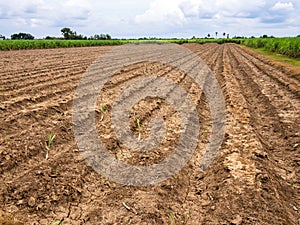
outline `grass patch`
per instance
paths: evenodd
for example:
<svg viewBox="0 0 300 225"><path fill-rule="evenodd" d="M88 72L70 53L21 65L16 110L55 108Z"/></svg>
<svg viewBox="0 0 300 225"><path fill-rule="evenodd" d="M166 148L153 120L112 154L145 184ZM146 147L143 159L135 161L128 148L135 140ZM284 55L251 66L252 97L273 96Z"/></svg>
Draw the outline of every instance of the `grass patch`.
<svg viewBox="0 0 300 225"><path fill-rule="evenodd" d="M296 66L300 66L300 58L294 58L283 55L277 53L271 52L268 51L263 48L258 48L248 47L251 49L261 54L272 58L276 60L288 63Z"/></svg>

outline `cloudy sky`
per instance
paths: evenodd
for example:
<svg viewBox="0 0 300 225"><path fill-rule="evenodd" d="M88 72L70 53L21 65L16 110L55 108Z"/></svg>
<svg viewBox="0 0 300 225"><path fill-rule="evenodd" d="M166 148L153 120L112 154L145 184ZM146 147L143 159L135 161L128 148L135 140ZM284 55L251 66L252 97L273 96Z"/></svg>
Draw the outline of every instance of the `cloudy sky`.
<svg viewBox="0 0 300 225"><path fill-rule="evenodd" d="M27 32L38 38L48 36L61 36L60 30L64 27L69 27L81 34L88 36L103 33L108 33L117 38L155 37L204 37L209 33L214 36L217 31L220 37L224 32L234 36L259 36L264 34L278 36L295 36L300 34L300 0L294 0L117 0L110 0L106 1L100 0L6 0L0 0L0 34L10 37L11 33Z"/></svg>

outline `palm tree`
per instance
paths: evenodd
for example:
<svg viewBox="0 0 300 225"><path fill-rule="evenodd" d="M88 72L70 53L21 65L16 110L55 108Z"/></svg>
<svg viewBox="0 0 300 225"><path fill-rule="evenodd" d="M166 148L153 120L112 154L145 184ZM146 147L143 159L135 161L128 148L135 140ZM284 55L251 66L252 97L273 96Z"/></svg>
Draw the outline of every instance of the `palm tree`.
<svg viewBox="0 0 300 225"><path fill-rule="evenodd" d="M225 39L226 34L224 31L223 36Z"/></svg>
<svg viewBox="0 0 300 225"><path fill-rule="evenodd" d="M218 32L215 32L216 36L217 39Z"/></svg>

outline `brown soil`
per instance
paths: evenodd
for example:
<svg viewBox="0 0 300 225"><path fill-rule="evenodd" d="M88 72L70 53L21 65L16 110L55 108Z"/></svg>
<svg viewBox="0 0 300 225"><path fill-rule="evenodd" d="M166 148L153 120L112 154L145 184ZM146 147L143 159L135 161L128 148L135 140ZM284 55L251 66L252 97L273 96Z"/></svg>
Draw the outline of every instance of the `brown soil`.
<svg viewBox="0 0 300 225"><path fill-rule="evenodd" d="M194 103L202 102L197 107L201 124L200 139L193 158L180 172L169 179L157 185L144 187L135 187L123 186L112 182L94 171L83 159L76 144L72 129L72 103L74 94L80 78L91 63L112 47L98 47L63 49L11 51L0 53L0 116L0 178L0 224L50 224L61 220L63 225L72 224L239 224L300 224L300 176L299 172L300 158L299 146L300 138L300 75L298 69L285 66L248 49L232 44L184 44L183 46L198 54L208 65L215 74L224 93L227 110L227 129L222 147L213 163L203 173L199 168L204 148L209 140L210 114L205 98L187 75L175 68L158 63L143 62L126 67L114 75L111 81L106 84L98 101L97 126L100 138L110 152L118 159L133 165L149 165L162 160L170 154L178 142L180 121L175 108L158 98L147 98L135 106L130 115L131 129L136 133L136 118L140 118L142 126L141 137L145 138L149 135L148 124L152 117L163 117L167 125L167 134L159 148L144 154L129 151L119 143L111 127L110 114L112 103L119 91L128 83L141 77L151 75L166 76L187 90ZM46 151L45 144L51 132L56 135L49 152L49 159L45 159ZM103 103L108 106L102 122L100 108Z"/></svg>

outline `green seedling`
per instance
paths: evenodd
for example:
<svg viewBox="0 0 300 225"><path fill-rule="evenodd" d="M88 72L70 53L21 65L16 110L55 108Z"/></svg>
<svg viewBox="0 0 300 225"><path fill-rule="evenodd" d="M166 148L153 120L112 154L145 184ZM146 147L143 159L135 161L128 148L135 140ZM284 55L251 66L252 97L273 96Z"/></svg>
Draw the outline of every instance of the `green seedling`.
<svg viewBox="0 0 300 225"><path fill-rule="evenodd" d="M204 128L205 129L204 133L206 137L207 138L208 138L210 131L209 133L210 126L209 125L205 125Z"/></svg>
<svg viewBox="0 0 300 225"><path fill-rule="evenodd" d="M122 151L121 150L117 152L116 157L118 160L121 160L123 156Z"/></svg>
<svg viewBox="0 0 300 225"><path fill-rule="evenodd" d="M189 219L189 213L187 212L186 211L184 215L185 219L184 224L188 224L187 223Z"/></svg>
<svg viewBox="0 0 300 225"><path fill-rule="evenodd" d="M61 221L55 221L50 225L63 225L63 222Z"/></svg>
<svg viewBox="0 0 300 225"><path fill-rule="evenodd" d="M48 140L45 144L45 146L47 151L46 155L46 159L48 159L49 155L49 150L50 152L51 145L55 137L55 135L51 133L49 136L49 139Z"/></svg>
<svg viewBox="0 0 300 225"><path fill-rule="evenodd" d="M138 137L138 141L140 141L141 136L140 131L140 127L141 127L140 123L140 119L137 119L137 125Z"/></svg>
<svg viewBox="0 0 300 225"><path fill-rule="evenodd" d="M11 143L11 137L9 136L5 136L5 141L9 143L10 141Z"/></svg>
<svg viewBox="0 0 300 225"><path fill-rule="evenodd" d="M106 113L107 105L105 104L101 106L101 111L102 115L100 121L102 121L104 117L105 111Z"/></svg>
<svg viewBox="0 0 300 225"><path fill-rule="evenodd" d="M292 183L290 184L292 189L295 189L295 185L296 184Z"/></svg>
<svg viewBox="0 0 300 225"><path fill-rule="evenodd" d="M169 212L169 217L171 221L171 223L172 225L176 225L176 222L172 212Z"/></svg>

